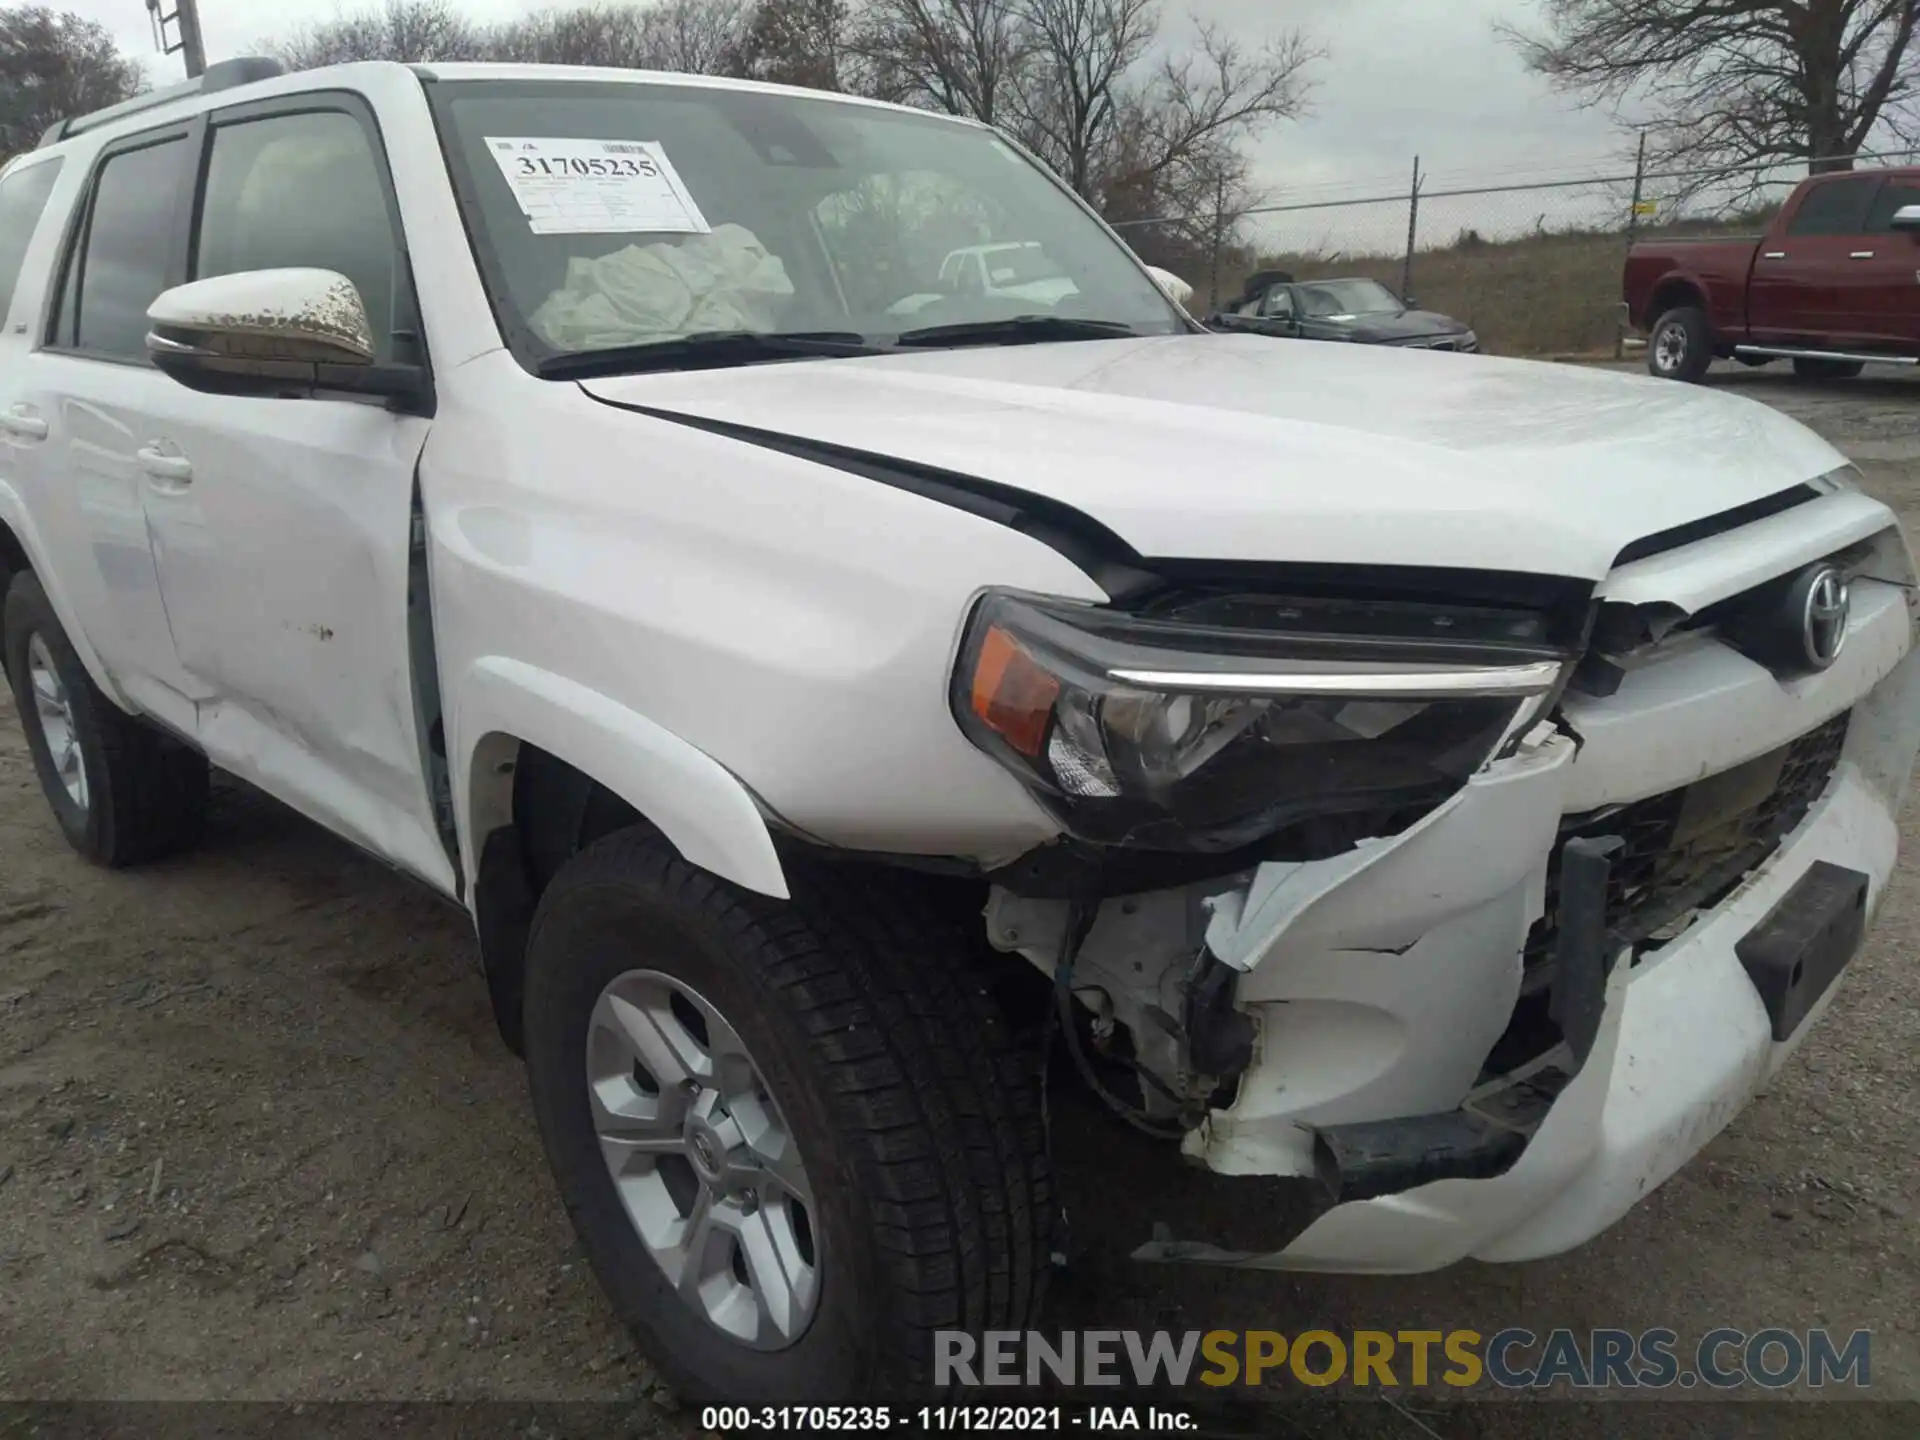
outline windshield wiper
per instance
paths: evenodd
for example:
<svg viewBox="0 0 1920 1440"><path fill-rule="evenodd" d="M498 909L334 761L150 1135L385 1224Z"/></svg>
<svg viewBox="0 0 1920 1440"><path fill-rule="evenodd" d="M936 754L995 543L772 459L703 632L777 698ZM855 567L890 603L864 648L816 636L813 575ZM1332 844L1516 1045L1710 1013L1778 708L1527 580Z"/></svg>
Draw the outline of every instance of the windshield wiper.
<svg viewBox="0 0 1920 1440"><path fill-rule="evenodd" d="M885 347L869 343L864 336L851 332L764 333L744 330L705 331L665 340L553 355L536 362L535 373L544 378L580 378L668 369L714 368L801 357L847 357L883 354Z"/></svg>
<svg viewBox="0 0 1920 1440"><path fill-rule="evenodd" d="M896 343L903 347L939 347L946 346L1042 343L1054 341L1135 337L1141 332L1119 322L1051 315L1031 314L1000 320L942 325L906 331L897 337Z"/></svg>

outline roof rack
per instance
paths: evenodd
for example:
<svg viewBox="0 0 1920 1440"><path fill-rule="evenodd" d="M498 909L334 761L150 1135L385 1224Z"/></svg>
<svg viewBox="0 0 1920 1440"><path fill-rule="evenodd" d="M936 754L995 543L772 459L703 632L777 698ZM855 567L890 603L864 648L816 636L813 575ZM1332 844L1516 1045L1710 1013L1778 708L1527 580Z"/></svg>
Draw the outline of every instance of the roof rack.
<svg viewBox="0 0 1920 1440"><path fill-rule="evenodd" d="M40 139L39 149L108 123L199 94L208 94L284 75L287 67L273 57L241 57L212 64L198 77L179 84L137 95L123 102L84 115L64 118L53 125Z"/></svg>

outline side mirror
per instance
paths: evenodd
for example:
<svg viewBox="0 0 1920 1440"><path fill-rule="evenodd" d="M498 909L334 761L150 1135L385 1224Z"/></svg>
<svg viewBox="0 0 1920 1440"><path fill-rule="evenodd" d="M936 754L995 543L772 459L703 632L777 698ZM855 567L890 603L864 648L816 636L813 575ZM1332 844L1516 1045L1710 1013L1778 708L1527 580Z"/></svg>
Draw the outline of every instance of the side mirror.
<svg viewBox="0 0 1920 1440"><path fill-rule="evenodd" d="M1889 223L1892 230L1912 233L1920 231L1920 204L1912 204L1900 207L1894 213Z"/></svg>
<svg viewBox="0 0 1920 1440"><path fill-rule="evenodd" d="M1194 292L1192 286L1176 275L1160 267L1150 265L1145 267L1149 273L1160 287L1175 303L1185 306L1191 301Z"/></svg>
<svg viewBox="0 0 1920 1440"><path fill-rule="evenodd" d="M235 273L192 282L163 292L149 308L148 354L157 368L189 388L210 393L241 395L283 395L296 390L333 390L413 400L424 392L424 374L414 366L375 365L376 345L365 304L352 281L337 272L317 269L276 269Z"/></svg>

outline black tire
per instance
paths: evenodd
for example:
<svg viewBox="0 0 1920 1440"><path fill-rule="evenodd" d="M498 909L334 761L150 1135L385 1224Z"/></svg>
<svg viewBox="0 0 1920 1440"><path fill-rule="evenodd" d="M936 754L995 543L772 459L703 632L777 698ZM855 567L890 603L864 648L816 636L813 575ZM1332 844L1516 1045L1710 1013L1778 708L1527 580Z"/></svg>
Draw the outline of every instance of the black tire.
<svg viewBox="0 0 1920 1440"><path fill-rule="evenodd" d="M156 859L194 845L203 835L209 788L209 771L205 757L123 713L95 686L61 626L36 575L24 571L13 578L5 600L4 647L7 673L16 707L42 789L70 845L91 862L117 868ZM61 686L85 780L85 804L76 800L60 775L33 692L29 656L36 639L42 647Z"/></svg>
<svg viewBox="0 0 1920 1440"><path fill-rule="evenodd" d="M1713 359L1713 338L1707 315L1700 307L1688 305L1673 308L1661 315L1650 333L1648 345L1648 370L1654 377L1696 383L1705 375Z"/></svg>
<svg viewBox="0 0 1920 1440"><path fill-rule="evenodd" d="M1847 380L1858 376L1864 371L1864 362L1829 359L1814 357L1801 357L1793 360L1793 368L1798 377L1813 380Z"/></svg>
<svg viewBox="0 0 1920 1440"><path fill-rule="evenodd" d="M529 935L524 1013L526 1052L534 1110L563 1200L611 1304L670 1384L693 1401L848 1402L929 1392L935 1330L1026 1330L1036 1318L1049 1266L1055 1208L1033 1057L1022 1054L978 977L962 936L899 877L849 869L794 869L792 901L779 903L741 891L684 861L652 831L634 828L602 839L566 864L542 895ZM812 1322L785 1350L754 1351L724 1333L676 1293L626 1214L601 1155L585 1086L589 1018L604 987L636 967L664 974L699 991L740 1035L797 1145L813 1191L821 1286Z"/></svg>

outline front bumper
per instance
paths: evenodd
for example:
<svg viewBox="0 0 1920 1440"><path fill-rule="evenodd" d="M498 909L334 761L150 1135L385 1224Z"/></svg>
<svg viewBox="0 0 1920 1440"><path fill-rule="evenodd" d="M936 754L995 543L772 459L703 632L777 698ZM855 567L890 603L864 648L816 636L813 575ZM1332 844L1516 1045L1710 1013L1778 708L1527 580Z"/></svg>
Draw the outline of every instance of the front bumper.
<svg viewBox="0 0 1920 1440"><path fill-rule="evenodd" d="M1450 805L1403 835L1312 866L1264 866L1246 891L1217 899L1208 941L1220 958L1241 971L1239 1002L1261 1020L1261 1046L1234 1103L1187 1137L1188 1155L1221 1175L1311 1174L1315 1127L1449 1110L1469 1095L1522 987L1521 945L1542 904L1546 864L1562 814L1700 753L1716 756L1713 766L1678 772L1683 782L1763 753L1848 708L1853 716L1845 749L1825 791L1766 861L1676 936L1613 968L1595 1043L1509 1170L1493 1179L1435 1181L1385 1198L1335 1205L1277 1253L1249 1255L1182 1243L1178 1257L1267 1267L1408 1273L1467 1259L1520 1260L1566 1251L1609 1226L1715 1136L1793 1052L1837 989L1837 981L1787 1041L1775 1043L1768 1014L1734 949L1818 860L1867 874L1869 915L1882 899L1897 851L1896 816L1920 740L1920 674L1907 599L1893 586L1863 587L1856 632L1834 670L1785 685L1716 645L1681 652L1637 675L1613 698L1586 706L1587 745L1556 733L1488 771Z"/></svg>

